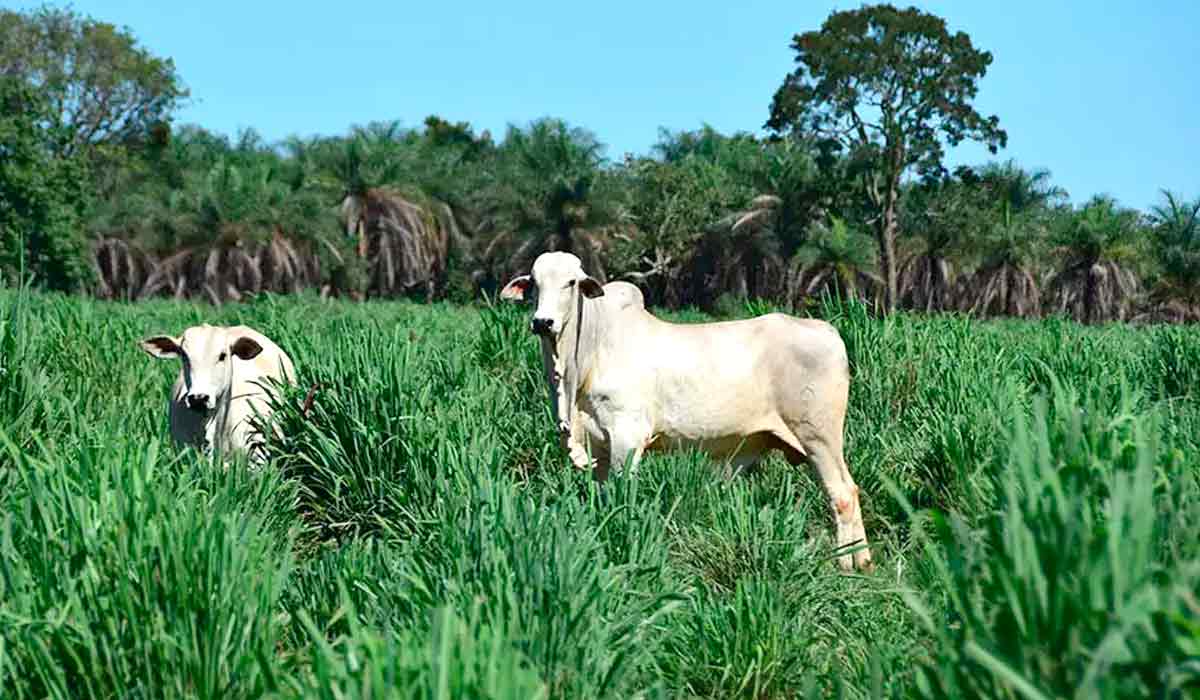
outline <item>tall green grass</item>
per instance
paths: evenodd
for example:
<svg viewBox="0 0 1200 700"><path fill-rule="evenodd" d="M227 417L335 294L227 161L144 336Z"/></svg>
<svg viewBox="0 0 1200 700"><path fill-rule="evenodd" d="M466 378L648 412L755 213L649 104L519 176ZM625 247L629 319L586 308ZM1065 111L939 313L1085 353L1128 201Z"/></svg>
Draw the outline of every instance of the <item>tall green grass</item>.
<svg viewBox="0 0 1200 700"><path fill-rule="evenodd" d="M1200 692L1200 335L1190 328L1081 327L1061 320L984 323L950 316L871 318L861 306L826 303L818 312L839 328L850 351L853 377L846 457L860 487L879 570L870 577L837 573L826 502L811 475L774 457L755 473L732 476L695 454L654 455L635 476L615 476L603 491L570 466L552 427L537 346L521 308L339 302L266 296L222 309L162 302L134 306L0 291L0 687L5 697L208 697L644 698L937 697L1181 697ZM217 465L167 440L165 399L177 367L145 357L135 341L202 321L251 324L292 354L302 381L276 398L283 437L269 442L267 469ZM730 315L743 316L770 310L758 302ZM300 406L316 383L311 412Z"/></svg>

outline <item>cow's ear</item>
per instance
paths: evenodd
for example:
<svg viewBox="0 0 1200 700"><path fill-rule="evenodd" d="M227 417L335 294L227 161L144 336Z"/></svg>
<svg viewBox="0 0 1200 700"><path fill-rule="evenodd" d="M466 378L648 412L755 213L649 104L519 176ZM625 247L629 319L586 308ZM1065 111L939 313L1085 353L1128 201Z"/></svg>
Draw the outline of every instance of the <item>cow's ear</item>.
<svg viewBox="0 0 1200 700"><path fill-rule="evenodd" d="M242 360L250 360L258 356L263 350L262 346L255 340L247 336L242 336L232 344L231 348L232 354Z"/></svg>
<svg viewBox="0 0 1200 700"><path fill-rule="evenodd" d="M533 283L530 275L521 275L510 281L500 292L499 298L510 301L526 301L529 297L529 291Z"/></svg>
<svg viewBox="0 0 1200 700"><path fill-rule="evenodd" d="M587 298L596 298L604 295L604 290L600 283L592 277L588 276L579 281L579 288Z"/></svg>
<svg viewBox="0 0 1200 700"><path fill-rule="evenodd" d="M151 356L162 359L179 358L182 352L177 339L165 335L146 338L140 342L140 347Z"/></svg>

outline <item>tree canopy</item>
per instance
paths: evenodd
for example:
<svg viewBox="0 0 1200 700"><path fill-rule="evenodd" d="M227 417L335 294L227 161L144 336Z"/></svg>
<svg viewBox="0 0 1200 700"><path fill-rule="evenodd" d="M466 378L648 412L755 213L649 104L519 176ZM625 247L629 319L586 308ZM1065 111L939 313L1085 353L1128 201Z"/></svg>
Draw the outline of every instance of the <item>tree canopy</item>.
<svg viewBox="0 0 1200 700"><path fill-rule="evenodd" d="M885 303L890 310L897 302L895 241L898 228L897 211L903 174L915 167L925 174L943 169L944 142L954 146L968 138L984 142L993 153L1008 140L996 116L984 117L971 105L993 56L976 48L964 32L950 33L943 18L912 8L904 10L885 4L832 13L819 29L794 36L797 66L785 79L773 98L766 127L778 134L816 135L828 149L843 151L864 163L863 190L876 210L875 226L883 275Z"/></svg>
<svg viewBox="0 0 1200 700"><path fill-rule="evenodd" d="M23 82L0 75L0 274L15 282L14 273L23 270L43 286L55 289L72 289L87 279L90 270L83 252L86 248L80 216L87 199L86 166L79 158L63 154L59 148L69 137L65 130L46 118L51 108L45 97Z"/></svg>
<svg viewBox="0 0 1200 700"><path fill-rule="evenodd" d="M70 136L60 143L64 156L97 144L124 144L164 139L174 111L188 94L171 59L156 57L138 43L131 31L78 14L71 10L46 7L25 13L0 8L0 74L21 80L45 97L49 108L44 115Z"/></svg>
<svg viewBox="0 0 1200 700"><path fill-rule="evenodd" d="M12 282L21 268L43 286L129 300L166 296L226 301L303 289L356 298L410 295L466 299L497 287L545 250L572 250L597 278L635 280L651 303L722 311L754 297L795 309L810 305L824 292L861 298L880 311L892 309L1028 316L1062 312L1083 321L1137 319L1200 320L1200 250L1195 203L1171 194L1151 216L1135 215L1114 202L1075 207L1046 171L1009 161L946 168L942 158L949 146L972 138L998 150L1007 140L995 117L982 116L972 104L992 57L932 14L879 5L831 14L821 27L795 37L796 65L774 96L767 138L742 130L723 132L705 123L692 130L663 130L649 153L610 161L598 136L576 124L549 117L509 126L498 139L471 124L432 114L413 126L389 119L351 126L339 133L269 142L251 128L232 136L170 121L186 94L170 60L152 55L128 31L64 10L0 11L0 68L4 82L0 134L0 280Z"/></svg>

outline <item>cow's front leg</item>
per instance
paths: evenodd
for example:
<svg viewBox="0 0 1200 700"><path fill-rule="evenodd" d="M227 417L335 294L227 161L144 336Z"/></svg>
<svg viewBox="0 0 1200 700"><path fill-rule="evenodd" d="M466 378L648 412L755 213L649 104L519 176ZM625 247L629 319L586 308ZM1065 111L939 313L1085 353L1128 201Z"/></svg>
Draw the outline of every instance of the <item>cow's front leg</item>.
<svg viewBox="0 0 1200 700"><path fill-rule="evenodd" d="M570 459L575 468L585 470L591 467L593 461L582 441L568 432L564 432L563 438L565 447L568 453Z"/></svg>
<svg viewBox="0 0 1200 700"><path fill-rule="evenodd" d="M636 415L617 414L613 419L606 433L608 445L608 467L620 470L628 463L631 473L636 471L652 432L649 424L640 416ZM603 478L598 475L598 479L606 478L608 469L606 468Z"/></svg>
<svg viewBox="0 0 1200 700"><path fill-rule="evenodd" d="M559 423L559 433L562 447L567 451L569 458L576 469L585 470L592 469L594 460L588 449L587 434L577 413L569 422L565 420Z"/></svg>

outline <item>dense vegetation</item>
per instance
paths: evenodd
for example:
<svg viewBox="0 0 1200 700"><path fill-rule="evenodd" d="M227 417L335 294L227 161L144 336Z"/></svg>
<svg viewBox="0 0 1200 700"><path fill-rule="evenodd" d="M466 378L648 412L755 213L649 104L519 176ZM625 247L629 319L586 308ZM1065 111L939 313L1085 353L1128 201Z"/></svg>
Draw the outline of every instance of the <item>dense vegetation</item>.
<svg viewBox="0 0 1200 700"><path fill-rule="evenodd" d="M0 11L0 275L10 283L24 273L41 286L121 299L202 298L219 303L263 291L366 297L468 298L495 288L546 248L574 251L595 276L636 280L654 305L715 307L720 299L764 298L789 308L804 308L825 291L860 298L877 307L1014 316L1065 314L1083 321L1140 318L1175 321L1200 319L1200 202L1167 192L1152 212L1133 211L1102 195L1073 207L1044 171L1030 171L1011 161L946 171L944 148L970 138L997 149L1008 140L996 117L977 114L971 103L992 57L933 15L883 5L832 14L822 28L795 36L796 65L770 103L767 137L711 130L663 134L651 154L609 161L595 134L550 118L511 128L500 138L431 115L419 129L384 122L352 127L346 134L265 144L252 130L231 139L172 119L189 95L171 60L152 56L128 31L63 10Z"/></svg>
<svg viewBox="0 0 1200 700"><path fill-rule="evenodd" d="M934 15L882 5L832 14L821 28L795 36L796 65L771 100L766 134L664 131L651 154L610 161L595 134L550 118L511 128L499 138L432 115L416 130L375 122L335 135L267 144L251 130L233 139L173 120L189 93L171 61L148 53L129 32L66 10L0 11L0 684L4 697L800 698L805 697L1171 698L1200 695L1200 340L1190 327L1083 323L1200 320L1200 201L1165 192L1160 206L1139 213L1101 195L1075 207L1045 172L1002 161L947 171L943 149L968 138L999 149L1008 134L971 104L992 57ZM774 456L757 472L730 477L697 454L649 455L636 475L615 475L602 491L559 450L525 310L480 300L546 250L571 250L600 279L631 279L674 320L748 316L778 308L829 319L847 342L853 373L847 445L878 567L872 575L842 575L833 567L828 506L813 479ZM282 437L271 439L265 469L219 465L168 443L164 401L176 368L141 354L137 340L200 322L249 324L276 340L294 357L302 384L278 398Z"/></svg>
<svg viewBox="0 0 1200 700"><path fill-rule="evenodd" d="M949 316L872 318L861 304L828 303L819 309L846 338L853 370L847 456L860 486L878 568L872 576L840 575L833 564L828 508L814 479L773 456L758 473L729 477L697 455L650 456L634 477L614 476L602 494L558 449L525 309L267 295L216 310L202 302L151 301L135 306L59 295L0 293L0 683L6 697L422 697L437 698L826 697L840 689L852 697L1175 697L1200 691L1200 341L1180 326L1093 328L1055 319L978 322ZM167 443L164 401L176 368L140 353L138 339L201 321L250 324L280 342L296 361L302 384L279 401L284 438L272 442L266 469L220 468ZM299 407L313 382L321 386L307 415Z"/></svg>

